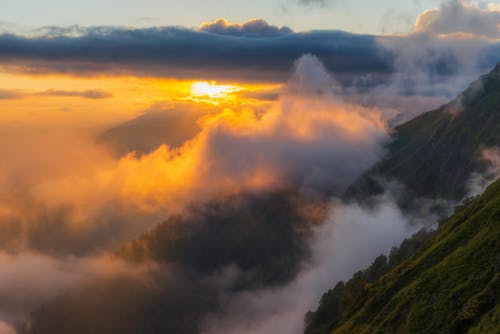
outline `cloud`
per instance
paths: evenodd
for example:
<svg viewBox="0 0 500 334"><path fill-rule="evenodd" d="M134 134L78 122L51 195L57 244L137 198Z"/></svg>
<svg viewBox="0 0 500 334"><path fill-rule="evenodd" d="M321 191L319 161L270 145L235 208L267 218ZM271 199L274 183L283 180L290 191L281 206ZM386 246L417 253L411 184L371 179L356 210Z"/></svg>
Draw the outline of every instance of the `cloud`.
<svg viewBox="0 0 500 334"><path fill-rule="evenodd" d="M0 100L7 100L18 99L23 97L23 94L20 92L16 90L10 90L0 89Z"/></svg>
<svg viewBox="0 0 500 334"><path fill-rule="evenodd" d="M470 34L490 38L500 38L500 12L497 4L488 4L487 8L482 8L478 5L464 0L451 0L442 4L440 8L425 11L418 17L414 28L416 32L428 32L438 34Z"/></svg>
<svg viewBox="0 0 500 334"><path fill-rule="evenodd" d="M176 112L165 111L173 130L185 122L194 127L190 137L160 136L149 143L138 129L139 139L117 149L128 154L117 158L117 153L95 143L91 136L77 132L35 128L17 125L4 126L0 155L6 157L0 169L1 189L0 224L3 248L10 250L36 249L53 254L86 254L114 247L174 213L183 211L191 204L245 191L256 192L292 187L338 196L355 179L384 155L384 144L389 139L387 121L394 113L372 107L378 102L367 101L351 92L347 94L337 79L316 56L306 55L296 62L292 75L277 100L271 102L266 110L248 108L203 111L194 116L187 112L187 117L176 118ZM426 79L433 83L433 78L411 76L420 70L418 59L413 58L411 47L404 38L393 48L408 49L400 66L411 70L392 85L382 87L373 98L403 96L404 80L418 79L415 86L421 90ZM135 122L155 122L164 115L149 111ZM122 135L130 139L135 130L128 125ZM446 49L449 45L436 43L437 47ZM449 78L458 82L452 70ZM58 235L57 242L53 242L51 235ZM432 45L436 40L429 36ZM140 150L134 154L131 149Z"/></svg>
<svg viewBox="0 0 500 334"><path fill-rule="evenodd" d="M5 263L26 263L40 273L40 286L25 280L33 276L31 270L6 272L5 278L19 276L19 282L34 288L26 290L27 295L12 289L12 280L0 281L0 290L13 292L4 300L9 302L7 309L13 312L15 303L23 304L33 317L28 319L38 332L72 332L100 322L103 331L122 332L125 327L145 331L151 326L163 332L191 333L196 331L207 314L222 307L236 293L282 285L293 280L311 254L309 241L314 226L325 217L328 196L342 193L349 184L383 155L383 146L389 135L379 109L364 107L345 101L335 75L331 74L316 56L306 55L296 61L290 78L277 100L264 110L243 109L212 112L200 116L198 134L177 148L164 145L148 153L128 155L118 158L80 133L16 125L5 125L0 155L9 158L0 168L0 243L4 250L19 254L44 253L43 258L5 257ZM171 217L117 252L117 256L140 263L159 262L161 268L148 277L148 285L121 279L114 274L107 279L92 279L82 286L78 277L73 281L73 272L85 272L86 261L77 261L66 265L66 258L77 255L79 259L92 258L138 235L165 217ZM44 303L40 308L30 302L38 299ZM113 309L113 316L100 317ZM60 317L62 310L71 316ZM59 278L69 285L57 284Z"/></svg>
<svg viewBox="0 0 500 334"><path fill-rule="evenodd" d="M252 99L256 99L262 101L276 101L279 99L280 93L280 89L264 89L266 90L250 91L244 90L238 93L238 95L242 96L243 98Z"/></svg>
<svg viewBox="0 0 500 334"><path fill-rule="evenodd" d="M334 74L337 81L354 102L369 106L397 109L407 114L405 120L421 111L435 108L452 98L477 76L493 67L499 59L500 43L490 38L476 38L477 35L458 33L443 34L420 28L408 35L378 36L351 34L339 31L316 31L280 33L284 30L259 19L240 24L227 22L222 19L202 26L201 30L193 30L176 27L165 27L136 29L113 27L90 27L46 28L43 33L28 35L0 34L0 66L6 71L34 74L56 73L85 76L100 75L136 75L203 80L277 82L285 81L295 60L305 54L313 54L321 60L328 71ZM452 6L482 13L488 10L454 2L443 7L440 11ZM105 97L100 94L81 93L86 97ZM81 50L94 50L87 53Z"/></svg>
<svg viewBox="0 0 500 334"><path fill-rule="evenodd" d="M329 0L297 0L298 4L305 6L314 6L325 7L331 1Z"/></svg>
<svg viewBox="0 0 500 334"><path fill-rule="evenodd" d="M215 192L224 192L242 189L258 189L290 184L314 188L325 188L339 193L365 169L372 165L383 153L382 146L387 135L383 120L376 109L364 108L344 102L341 97L335 96L328 86L318 91L318 87L324 84L329 76L322 64L314 56L304 56L297 62L295 72L288 86L288 90L268 111L261 115L250 109L236 110L227 109L217 114L206 117L201 121L201 132L179 149L174 150L164 147L141 157L127 156L121 160L111 182L121 185L129 199L137 198L138 202L147 197L150 204L156 203L166 205L171 202L181 203L195 195L203 197ZM140 175L149 175L146 180ZM175 180L183 180L181 184Z"/></svg>
<svg viewBox="0 0 500 334"><path fill-rule="evenodd" d="M17 90L10 89L8 90L0 90L0 100L4 100L19 99L32 96L44 96L67 97L77 97L87 99L105 99L114 96L109 92L101 90L88 90L80 91L58 90L48 90L40 92L32 92Z"/></svg>
<svg viewBox="0 0 500 334"><path fill-rule="evenodd" d="M332 203L331 212L325 223L316 228L314 236L310 241L312 252L312 259L304 264L301 272L288 284L282 286L235 293L227 296L226 306L222 312L215 312L206 318L203 334L221 333L234 334L298 334L303 332L304 316L307 311L315 308L323 293L332 287L336 282L347 279L359 269L367 267L376 256L383 253L388 254L391 248L415 231L415 226L411 226L409 221L389 196L381 196L372 209L363 208L355 204L346 205L338 201Z"/></svg>
<svg viewBox="0 0 500 334"><path fill-rule="evenodd" d="M63 28L51 27L29 37L9 34L0 35L0 64L4 70L34 74L61 73L75 75L130 74L150 76L242 81L281 82L287 79L289 69L297 58L308 53L315 54L343 88L346 98L369 107L373 106L402 112L399 121L408 119L425 110L436 108L451 99L471 81L494 66L499 59L500 43L486 38L476 38L472 34L434 32L431 24L429 29L419 28L407 35L393 36L374 36L353 34L337 31L286 32L287 28L279 28L259 19L240 24L221 20L202 25L201 30L192 30L175 27L132 29L112 27L73 27ZM459 2L450 2L435 10L447 20L464 11L495 18L498 12ZM86 97L101 97L102 94L81 93ZM92 49L91 53L80 51ZM274 93L269 99L277 98ZM494 22L486 18L484 22Z"/></svg>
<svg viewBox="0 0 500 334"><path fill-rule="evenodd" d="M482 150L481 154L483 159L486 164L485 172L481 173L476 171L472 173L468 181L468 196L476 196L482 194L486 189L486 188L500 177L500 149L496 147L491 148L486 148Z"/></svg>
<svg viewBox="0 0 500 334"><path fill-rule="evenodd" d="M491 11L500 11L500 4L492 3L488 3L487 6L488 10Z"/></svg>
<svg viewBox="0 0 500 334"><path fill-rule="evenodd" d="M280 99L271 103L266 110L244 108L237 110L227 109L175 118L175 113L166 113L177 129L185 121L195 128L191 140L179 142L176 147L164 145L165 136L146 152L131 152L119 158L105 146L97 145L89 134L76 131L11 124L0 127L4 135L0 150L0 155L8 158L0 168L1 189L0 226L3 250L16 251L34 249L52 254L88 254L104 249L109 249L170 215L185 210L190 204L241 192L257 192L290 187L339 194L361 173L375 163L384 153L383 146L388 137L385 121L378 109L361 107L345 101L336 94L339 86L316 57L308 55L299 59L294 68L294 73ZM158 114L148 114L135 122L158 120ZM135 131L127 127L124 134L129 135Z"/></svg>
<svg viewBox="0 0 500 334"><path fill-rule="evenodd" d="M421 97L419 106L435 104L453 94L471 76L498 59L498 46L490 41L420 32L406 36L368 36L329 31L275 33L278 28L261 21L239 25L222 22L210 25L211 32L168 27L151 29L93 28L50 29L50 36L0 35L0 60L6 68L40 73L53 72L83 75L132 73L147 75L281 81L293 67L292 75L281 92L270 91L271 102L265 110L248 108L204 111L185 117L158 105L122 127L121 137L141 137L125 143L124 157L94 142L93 135L50 126L38 128L19 124L2 125L0 180L0 244L3 250L14 254L0 253L0 305L6 305L0 318L12 323L27 313L42 332L84 330L96 323L110 325L98 328L104 332L151 331L182 333L179 326L196 332L207 314L214 312L205 322L207 332L226 332L287 333L300 330L304 313L335 280L344 279L406 236L412 228L390 198L381 198L373 210L334 201L333 211L322 227L312 230L325 214L326 198L341 194L350 183L382 157L389 134L387 119L395 105L403 109ZM114 249L165 219L163 223L124 247L119 255L134 261L161 261L146 282L121 278L120 260L104 261L97 254ZM172 122L165 131L173 132L148 141L139 125L161 122ZM49 91L38 94L53 96L107 97L106 91ZM189 136L174 136L185 125L190 129ZM108 279L96 279L94 274L104 272L111 270ZM17 289L19 282L27 288Z"/></svg>
<svg viewBox="0 0 500 334"><path fill-rule="evenodd" d="M63 26L65 27L55 26L50 25L48 26L44 26L30 31L29 35L34 36L42 36L45 38L62 37L60 36L72 37L76 37L81 36L93 31L95 29L87 27L83 27L78 25Z"/></svg>
<svg viewBox="0 0 500 334"><path fill-rule="evenodd" d="M55 299L68 292L83 286L92 280L99 280L109 277L122 277L144 282L149 270L147 266L130 264L120 260L105 256L84 258L70 257L58 258L31 252L26 252L15 254L0 253L0 326L12 328L1 320L15 326L21 324L30 313L42 305Z"/></svg>
<svg viewBox="0 0 500 334"><path fill-rule="evenodd" d="M454 98L479 76L491 70L500 59L498 55L500 50L498 44L480 38L437 35L424 32L401 36L378 37L378 42L389 52L393 55L393 73L389 79L377 84L370 82L378 79L370 75L361 78L345 91L345 95L351 95L357 103L376 106L383 109L392 109L401 113L392 124L396 124L410 119L425 111L433 110L447 103Z"/></svg>
<svg viewBox="0 0 500 334"><path fill-rule="evenodd" d="M293 33L292 29L286 26L280 27L268 24L264 19L252 19L241 24L237 23L230 23L225 17L214 21L201 24L198 30L221 35L249 37L268 37L279 36Z"/></svg>
<svg viewBox="0 0 500 334"><path fill-rule="evenodd" d="M326 8L333 4L336 4L337 2L333 0L286 0L280 5L280 9L285 13L295 8L300 7L307 10L322 9Z"/></svg>
<svg viewBox="0 0 500 334"><path fill-rule="evenodd" d="M149 331L156 329L168 333L194 333L199 331L202 317L222 305L221 297L226 294L266 286L275 286L289 281L298 271L300 262L309 256L307 240L311 234L311 228L322 219L327 209L322 207L323 199L295 192L291 190L257 193L242 193L195 204L185 214L174 216L117 251L113 260L126 259L147 268L145 283L142 276L134 280L127 279L131 275L123 277L118 273L86 280L86 284L56 294L49 285L46 290L55 298L41 298L42 306L31 312L27 322L36 333L66 332L71 333L85 332L98 323L92 330L96 333ZM85 271L85 264L74 260L68 267L58 262L58 268L80 273ZM12 289L12 295L19 300L19 295ZM61 318L61 312L69 315ZM57 277L53 284L58 287L57 282ZM132 269L137 266L130 264Z"/></svg>
<svg viewBox="0 0 500 334"><path fill-rule="evenodd" d="M34 36L30 37L7 34L0 35L0 63L4 69L11 71L20 71L30 73L60 73L84 75L107 74L135 74L151 76L192 78L213 80L224 79L280 82L286 79L293 62L302 55L308 53L314 54L324 61L327 68L338 75L350 75L361 72L390 73L390 60L379 47L372 36L350 34L337 31L321 31L283 34L271 37L249 38L242 36L224 35L172 27L136 29L93 27L85 30L85 34L77 35ZM82 52L82 50L94 50L91 52ZM255 24L258 28L264 24Z"/></svg>
<svg viewBox="0 0 500 334"><path fill-rule="evenodd" d="M137 211L123 202L119 202L115 192L97 192L105 190L100 187L102 172L115 166L116 160L105 147L95 144L93 134L85 131L47 125L39 126L12 123L0 125L3 140L0 144L0 155L5 158L0 170L0 227L1 250L17 252L29 249L35 249L52 254L82 254L115 247L122 241L139 233L160 218L156 215L146 214Z"/></svg>
<svg viewBox="0 0 500 334"><path fill-rule="evenodd" d="M340 276L345 277L372 259L373 254L387 249L408 233L407 220L390 200L384 200L372 211L336 203L333 215L309 245L314 218L321 216L325 198L340 194L357 177L384 155L383 145L389 139L385 113L368 102L363 106L356 102L360 85L346 96L346 89L320 58L307 53L294 63L292 75L277 99L265 110L243 109L202 113L199 118L199 130L191 139L177 145L165 145L119 158L80 133L26 127L21 131L14 125L5 126L0 156L8 157L0 169L0 231L2 247L15 252L41 251L59 257L70 254L88 255L111 249L142 232L167 216L172 218L141 238L130 257L164 262L148 286L112 278L89 283L90 289L72 289L33 313L38 326L67 332L102 321L121 332L129 326L140 332L144 323L166 332L183 333L176 327L187 324L196 330L201 318L227 304L242 311L235 318L251 316L253 323L226 318L225 312L215 314L207 322L207 330L253 328L264 333L276 332L276 324L289 325L286 329L297 330L302 323L302 312L311 307L325 287ZM402 76L383 89L398 88L392 96L408 96L425 81L442 84L441 78L455 78L458 62L441 72L428 71L440 62L459 58L453 51L447 59L446 44L440 49L434 36L426 35L424 52L434 57L421 64L411 53L421 50L409 49L406 38L385 40L400 56L396 62ZM409 86L395 87L419 71L427 71L425 76L416 78ZM155 121L162 118L153 112L136 121ZM67 271L85 269L85 262L78 262ZM62 309L79 317L58 317ZM111 308L117 317L100 317L108 314ZM266 261L261 259L271 253L275 255ZM314 262L309 266L311 249ZM56 268L68 268L58 262Z"/></svg>
<svg viewBox="0 0 500 334"><path fill-rule="evenodd" d="M164 264L155 264L155 271L147 276L150 283L146 286L112 277L91 284L82 290L64 295L33 313L32 324L41 333L49 333L57 329L65 332L86 331L93 322L101 324L95 333L104 333L111 328L126 328L130 331L149 331L155 328L165 332L188 333L301 333L304 312L314 307L322 293L337 280L345 279L361 267L368 265L373 259L373 255L389 251L391 246L399 242L414 229L389 197L381 197L372 209L362 208L356 204L345 205L338 201L329 203L320 198L311 198L309 194L291 191L260 194L245 194L219 199L194 207L186 214L167 221L123 249L118 255L142 263L149 258ZM331 203L331 211L325 223L317 226L318 219L323 220ZM70 310L67 317L56 316L64 310ZM105 316L101 316L105 310L114 310Z"/></svg>
<svg viewBox="0 0 500 334"><path fill-rule="evenodd" d="M69 97L79 97L89 99L103 99L112 97L113 95L109 92L101 90L92 90L78 91L56 90L48 90L36 94L36 95L45 96Z"/></svg>

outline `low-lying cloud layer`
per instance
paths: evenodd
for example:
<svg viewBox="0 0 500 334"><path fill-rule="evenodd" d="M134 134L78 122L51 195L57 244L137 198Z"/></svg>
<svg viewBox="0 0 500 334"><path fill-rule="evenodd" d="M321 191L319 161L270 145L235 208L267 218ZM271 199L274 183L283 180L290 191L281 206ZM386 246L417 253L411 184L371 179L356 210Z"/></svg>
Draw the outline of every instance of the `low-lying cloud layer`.
<svg viewBox="0 0 500 334"><path fill-rule="evenodd" d="M265 109L244 108L204 111L181 117L171 110L149 111L131 123L100 137L54 126L36 127L23 124L5 124L1 126L0 156L5 157L0 169L0 331L13 331L13 324L19 333L92 332L248 333L300 333L304 312L314 307L322 291L353 273L411 233L414 228L388 195L377 199L371 209L333 199L384 155L384 145L389 139L389 122L396 109L412 113L443 102L464 87L467 81L498 60L498 43L488 38L448 35L438 24L406 36L364 36L335 31L293 32L285 27L279 28L258 19L239 25L220 20L200 27L200 31L171 27L146 29L100 28L53 30L50 37L0 35L0 64L8 71L85 75L134 73L142 75L270 81L284 81L292 67L293 73L280 92L273 91ZM142 122L168 121L170 134L159 141L133 140L118 148L111 138L129 137ZM43 91L40 95L98 98L110 97L105 91ZM19 92L1 90L0 99L20 98ZM467 4L454 2L440 8L440 15L454 4L470 10Z"/></svg>
<svg viewBox="0 0 500 334"><path fill-rule="evenodd" d="M376 256L383 253L387 254L392 246L398 244L414 230L408 220L388 196L378 198L376 205L371 209L361 208L356 204L346 205L339 202L332 203L330 214L325 223L317 228L310 242L312 250L312 258L292 282L284 286L243 292L228 296L226 308L221 312L210 315L205 320L205 327L202 333L213 334L217 333L238 334L248 333L257 334L302 334L304 316L307 311L315 308L322 294L339 281L348 279L350 275L361 268L367 267Z"/></svg>
<svg viewBox="0 0 500 334"><path fill-rule="evenodd" d="M306 54L296 62L290 79L280 96L267 110L225 110L204 115L199 122L199 133L176 148L164 146L142 155L132 153L120 158L81 133L11 124L4 126L5 141L0 146L1 154L10 158L0 170L2 205L0 209L0 223L3 250L17 255L4 257L9 262L32 258L29 252L40 252L58 257L76 254L85 262L86 257L114 249L162 219L178 212L181 218L168 221L152 232L152 240L142 239L149 248L125 248L121 253L126 259L161 262L166 266L151 278L153 286L159 285L160 293L142 283L129 282L119 287L132 290L128 301L144 311L162 295L162 306L168 308L183 302L189 310L195 301L191 288L196 287L198 293L213 301L199 304L195 315L187 310L176 318L194 317L200 319L220 304L221 299L235 289L241 291L290 281L300 269L301 263L310 257L308 242L314 225L323 220L327 196L341 194L348 185L382 156L384 143L388 138L385 116L381 110L359 106L342 98L340 86L316 57ZM36 315L40 330L57 325L50 312L73 302L72 295L85 288L79 283L54 301L54 306ZM44 256L26 262L37 270L43 265L52 274L54 265ZM112 296L120 291L110 287L112 279L89 280L99 289L106 289ZM219 273L231 273L231 284L221 286L221 281L210 277ZM170 318L157 324L171 329L184 324ZM91 294L89 302L106 307L107 302ZM28 313L38 306L22 300L22 309ZM165 273L177 271L177 278L168 276L169 285L164 285ZM156 245L163 245L167 250L154 257ZM0 318L10 322L8 312L3 312ZM270 253L274 254L268 262L261 260ZM93 319L95 314L76 309ZM76 271L85 267L74 261ZM174 294L170 288L177 287L178 294ZM182 282L191 282L188 289ZM65 324L72 330L73 322ZM213 244L218 237L220 245ZM243 236L242 242L234 242Z"/></svg>
<svg viewBox="0 0 500 334"><path fill-rule="evenodd" d="M144 265L136 265L114 258L102 256L84 258L70 257L54 257L32 252L26 252L15 254L0 252L0 333L4 334L1 321L7 321L14 325L19 325L24 323L31 312L41 306L54 300L75 289L80 288L89 282L114 277L128 278L140 282L146 282L148 275L148 267Z"/></svg>
<svg viewBox="0 0 500 334"><path fill-rule="evenodd" d="M104 99L112 97L112 93L106 91L100 90L85 90L81 91L63 90L55 90L52 89L39 92L32 92L16 90L0 90L0 100L12 100L24 98L29 97L44 96L55 97L78 97L86 99Z"/></svg>
<svg viewBox="0 0 500 334"><path fill-rule="evenodd" d="M3 243L6 248L39 247L44 250L91 251L91 239L98 248L114 239L118 241L139 229L142 221L165 216L183 209L192 202L208 200L226 194L286 187L301 187L339 195L358 175L376 162L383 153L382 146L388 137L384 119L380 110L354 105L333 94L336 84L319 61L314 56L304 56L297 62L294 74L280 100L264 113L250 109L226 110L202 117L199 133L180 147L172 148L164 145L149 153L140 156L131 153L117 160L105 149L70 133L24 130L24 136L17 130L7 131L3 154L12 158L0 169L0 178L4 179L7 185L2 192L6 200L0 213ZM61 247L50 243L48 231L56 232ZM14 149L8 142L16 142ZM34 138L43 138L42 143ZM25 226L21 231L16 226Z"/></svg>

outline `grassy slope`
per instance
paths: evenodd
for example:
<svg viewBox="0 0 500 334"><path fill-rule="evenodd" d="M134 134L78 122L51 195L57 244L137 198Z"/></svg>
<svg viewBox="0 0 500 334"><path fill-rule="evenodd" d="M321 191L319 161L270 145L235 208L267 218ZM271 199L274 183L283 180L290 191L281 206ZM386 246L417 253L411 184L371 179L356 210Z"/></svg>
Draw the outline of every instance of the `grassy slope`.
<svg viewBox="0 0 500 334"><path fill-rule="evenodd" d="M454 100L448 104L418 117L397 127L394 134L395 140L389 144L387 158L366 174L348 191L348 195L362 196L368 193L378 192L380 188L373 176L378 175L397 179L407 186L410 196L437 197L453 199L461 199L466 193L466 183L472 171L481 171L485 166L481 159L481 150L485 147L500 146L500 63L493 71L482 77Z"/></svg>
<svg viewBox="0 0 500 334"><path fill-rule="evenodd" d="M500 317L499 303L500 299L500 180L497 180L485 193L447 220L440 228L435 236L417 253L389 272L373 284L366 286L363 292L340 316L321 328L316 329L316 333L458 333L499 333Z"/></svg>

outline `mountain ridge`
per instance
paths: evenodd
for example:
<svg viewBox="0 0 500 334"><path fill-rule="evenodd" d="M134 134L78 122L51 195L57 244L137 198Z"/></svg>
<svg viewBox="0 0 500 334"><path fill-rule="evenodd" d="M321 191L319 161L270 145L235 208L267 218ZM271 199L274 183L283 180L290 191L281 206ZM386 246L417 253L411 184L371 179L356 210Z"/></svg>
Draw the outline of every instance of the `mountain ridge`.
<svg viewBox="0 0 500 334"><path fill-rule="evenodd" d="M431 198L438 197L458 201L468 193L467 182L472 172L484 172L488 166L481 156L482 150L491 147L500 146L500 62L494 69L474 82L451 102L436 109L425 113L394 128L393 141L386 146L388 153L385 158L364 174L346 191L346 198L357 199L383 192L384 187L379 178L399 181L406 187L407 196L401 200L403 205L418 197Z"/></svg>
<svg viewBox="0 0 500 334"><path fill-rule="evenodd" d="M333 302L339 296L328 292L322 299L318 309L307 316L305 334L378 333L497 333L500 320L500 178L488 188L485 193L457 210L455 214L441 224L435 235L414 254L373 282L357 284L360 291L329 318L315 318L315 313Z"/></svg>
<svg viewBox="0 0 500 334"><path fill-rule="evenodd" d="M395 264L382 255L377 258L370 267L357 273L346 283L340 282L323 296L316 310L306 315L305 334L377 333L498 333L500 316L500 178L490 185L482 195L463 199L468 193L468 183L472 174L487 171L488 165L481 155L483 149L500 146L500 62L491 72L481 77L453 100L437 109L423 114L395 128L394 139L387 147L388 156L357 180L346 192L346 199L360 199L384 192L386 180L398 180L405 186L398 203L405 209L418 209L418 198L443 198L455 202L462 201L453 214L443 221L430 240L425 240L418 236L406 240L400 247L409 242L417 246L412 255Z"/></svg>

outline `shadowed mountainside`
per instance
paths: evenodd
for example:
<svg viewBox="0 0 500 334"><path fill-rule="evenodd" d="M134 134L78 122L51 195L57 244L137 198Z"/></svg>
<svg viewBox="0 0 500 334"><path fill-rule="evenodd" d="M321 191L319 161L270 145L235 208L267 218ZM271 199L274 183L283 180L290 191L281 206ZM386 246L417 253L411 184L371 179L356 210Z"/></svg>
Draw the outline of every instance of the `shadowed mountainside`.
<svg viewBox="0 0 500 334"><path fill-rule="evenodd" d="M157 110L153 111L149 111L133 119L116 126L106 131L99 136L98 141L110 145L116 152L119 157L130 152L135 151L140 154L148 153L156 149L161 145L165 144L172 148L179 147L186 141L194 137L199 130L196 120L200 117L201 113L192 111Z"/></svg>
<svg viewBox="0 0 500 334"><path fill-rule="evenodd" d="M225 197L202 204L193 205L187 213L172 217L155 228L123 246L115 255L133 264L154 264L145 280L135 280L125 277L113 277L94 280L81 288L71 292L39 308L32 316L31 323L20 333L95 333L166 333L189 334L200 333L204 317L222 307L228 295L233 293L280 285L291 281L300 269L300 264L310 256L308 242L313 226L324 220L327 211L326 200L300 197L295 190L284 190L265 194L240 194Z"/></svg>

